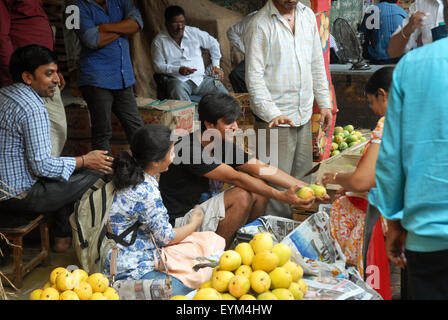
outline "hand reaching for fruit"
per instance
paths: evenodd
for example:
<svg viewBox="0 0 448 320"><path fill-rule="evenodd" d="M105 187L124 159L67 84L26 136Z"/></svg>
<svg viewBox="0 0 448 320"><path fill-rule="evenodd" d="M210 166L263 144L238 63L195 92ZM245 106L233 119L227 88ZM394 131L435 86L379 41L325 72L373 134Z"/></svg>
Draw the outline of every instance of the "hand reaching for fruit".
<svg viewBox="0 0 448 320"><path fill-rule="evenodd" d="M283 201L297 207L306 208L306 209L311 208L314 203L315 200L314 193L311 188L305 187L301 188L298 186L293 186L283 192ZM300 193L302 196L299 195L299 191ZM311 190L311 192L308 191Z"/></svg>
<svg viewBox="0 0 448 320"><path fill-rule="evenodd" d="M307 186L300 188L296 193L297 197L304 199L309 199L310 197L314 197L316 201L322 202L326 202L330 200L330 198L325 187L319 184L311 184Z"/></svg>

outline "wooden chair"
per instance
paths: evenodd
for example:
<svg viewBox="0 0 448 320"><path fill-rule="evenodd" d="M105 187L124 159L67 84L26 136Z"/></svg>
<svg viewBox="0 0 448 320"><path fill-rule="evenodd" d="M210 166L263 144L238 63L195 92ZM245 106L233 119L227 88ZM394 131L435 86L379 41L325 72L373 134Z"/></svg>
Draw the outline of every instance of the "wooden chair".
<svg viewBox="0 0 448 320"><path fill-rule="evenodd" d="M0 228L0 232L13 244L13 271L5 274L6 277L18 288L22 287L23 277L26 275L38 265L42 263L46 265L50 265L50 246L48 225L43 214L27 224L19 227L11 228ZM37 249L23 248L23 238L38 226L40 228L41 248ZM24 250L34 253L36 253L29 262L25 263L23 259L24 254Z"/></svg>

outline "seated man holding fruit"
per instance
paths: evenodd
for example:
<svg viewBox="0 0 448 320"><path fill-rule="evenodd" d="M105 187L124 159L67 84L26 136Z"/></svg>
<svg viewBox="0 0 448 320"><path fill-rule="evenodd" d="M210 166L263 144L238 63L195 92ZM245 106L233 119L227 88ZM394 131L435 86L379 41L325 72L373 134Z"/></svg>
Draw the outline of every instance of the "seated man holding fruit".
<svg viewBox="0 0 448 320"><path fill-rule="evenodd" d="M347 259L347 263L355 265L362 276L364 273L363 258L362 253L365 218L368 203L367 199L367 195L370 189L375 186L375 166L379 151L388 99L388 93L392 79L393 67L384 67L373 74L369 80L365 89L369 103L374 112L381 116L375 129L371 134L371 138L365 147L363 153L354 172L350 173L335 172L325 173L322 179L322 185L333 184L343 186L336 193L337 198L333 203L330 214L330 229L333 236L339 243ZM387 227L383 222L383 232L385 232Z"/></svg>
<svg viewBox="0 0 448 320"><path fill-rule="evenodd" d="M175 146L175 159L167 171L160 175L160 188L163 200L170 216L170 221L175 227L179 227L188 222L195 205L200 204L205 214L204 220L198 231L213 231L227 240L225 245L229 246L237 230L246 223L254 220L264 213L265 207L269 198L273 198L288 204L307 208L311 207L316 199L313 194L309 199L303 199L297 196L295 192L307 184L287 174L283 171L273 166L266 164L240 149L233 141L233 132L239 128L236 121L241 111L238 101L228 94L218 93L204 96L199 103L198 110L201 123L201 129L183 137ZM285 192L273 189L268 183L274 184L286 188ZM220 192L224 183L235 186L223 192Z"/></svg>

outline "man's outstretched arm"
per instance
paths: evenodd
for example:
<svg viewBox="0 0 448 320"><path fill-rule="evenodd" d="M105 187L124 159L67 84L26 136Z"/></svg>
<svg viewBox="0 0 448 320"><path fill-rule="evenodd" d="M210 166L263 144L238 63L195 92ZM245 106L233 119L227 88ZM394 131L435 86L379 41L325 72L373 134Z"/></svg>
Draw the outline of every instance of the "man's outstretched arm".
<svg viewBox="0 0 448 320"><path fill-rule="evenodd" d="M204 175L207 178L227 183L241 188L247 191L251 192L286 203L296 206L305 208L309 208L313 205L315 198L305 200L296 196L296 191L301 187L298 185L294 185L290 187L285 191L280 191L267 185L264 181L248 174L234 169L230 166L225 164L218 165L218 167Z"/></svg>

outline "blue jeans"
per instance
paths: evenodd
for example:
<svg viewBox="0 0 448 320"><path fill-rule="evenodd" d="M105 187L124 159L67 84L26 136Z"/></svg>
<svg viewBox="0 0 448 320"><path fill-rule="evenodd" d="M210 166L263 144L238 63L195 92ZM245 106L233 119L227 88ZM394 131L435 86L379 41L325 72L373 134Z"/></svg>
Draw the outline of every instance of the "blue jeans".
<svg viewBox="0 0 448 320"><path fill-rule="evenodd" d="M186 286L179 280L174 277L171 276L173 288L173 296L178 295L185 295L189 293L194 290ZM140 279L167 279L167 275L165 273L158 271L152 271L147 273Z"/></svg>

